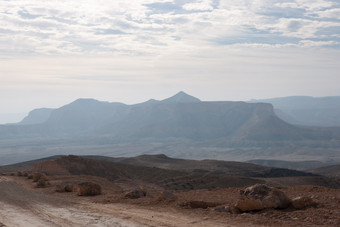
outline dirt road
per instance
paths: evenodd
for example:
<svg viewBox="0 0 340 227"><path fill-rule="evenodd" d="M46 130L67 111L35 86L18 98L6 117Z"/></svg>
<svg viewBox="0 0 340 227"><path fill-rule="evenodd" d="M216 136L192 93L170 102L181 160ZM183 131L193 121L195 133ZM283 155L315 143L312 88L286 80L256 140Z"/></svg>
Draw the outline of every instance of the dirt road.
<svg viewBox="0 0 340 227"><path fill-rule="evenodd" d="M33 226L37 227L42 226L119 226L133 227L132 226L225 226L236 226L234 225L226 225L226 223L221 223L201 217L186 215L182 214L177 211L168 211L145 208L129 204L101 204L93 203L85 199L79 199L78 197L72 198L46 194L26 187L15 180L15 178L6 176L0 176L0 226L24 226L26 227Z"/></svg>

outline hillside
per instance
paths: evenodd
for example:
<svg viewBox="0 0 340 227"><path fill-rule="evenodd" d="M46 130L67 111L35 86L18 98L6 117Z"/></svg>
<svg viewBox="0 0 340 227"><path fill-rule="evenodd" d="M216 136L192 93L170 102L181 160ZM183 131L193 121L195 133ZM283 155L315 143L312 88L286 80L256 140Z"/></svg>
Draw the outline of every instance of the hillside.
<svg viewBox="0 0 340 227"><path fill-rule="evenodd" d="M143 155L135 157L127 158L102 158L104 159L119 163L122 163L139 166L154 167L165 169L184 171L197 173L227 176L259 177L266 177L309 176L313 176L307 173L293 170L266 167L258 165L248 163L240 162L222 161L214 160L196 160L180 159L170 158L162 154L160 155Z"/></svg>
<svg viewBox="0 0 340 227"><path fill-rule="evenodd" d="M242 187L263 182L262 180L249 178L240 176L213 175L190 172L172 169L165 169L154 167L149 167L133 165L121 163L115 163L110 161L74 156L65 156L55 160L38 163L32 166L31 170L45 173L48 175L86 175L103 177L111 181L119 182L123 182L126 184L135 185L146 184L154 187L158 187L166 189L178 190L189 189L197 189L222 187Z"/></svg>
<svg viewBox="0 0 340 227"><path fill-rule="evenodd" d="M0 173L22 171L34 171L42 172L50 176L75 175L85 175L105 178L111 181L118 182L132 186L147 185L151 187L175 190L188 190L235 187L242 187L257 183L262 183L266 182L270 184L283 186L306 185L315 185L336 188L340 188L340 181L310 173L293 170L278 168L271 168L253 164L238 162L231 162L212 160L203 160L201 161L169 158L164 155L144 155L136 157L126 158L113 158L102 156L90 156L82 157L70 155L60 157L56 156L38 160L6 166L0 167Z"/></svg>

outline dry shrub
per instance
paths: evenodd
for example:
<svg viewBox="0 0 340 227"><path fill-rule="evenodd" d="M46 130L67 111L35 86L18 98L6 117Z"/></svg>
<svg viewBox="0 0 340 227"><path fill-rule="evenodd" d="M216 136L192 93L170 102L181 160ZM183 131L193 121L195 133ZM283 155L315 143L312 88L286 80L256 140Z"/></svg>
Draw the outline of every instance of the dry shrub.
<svg viewBox="0 0 340 227"><path fill-rule="evenodd" d="M19 177L23 176L23 173L20 171L18 171L17 174L17 176L21 176Z"/></svg>
<svg viewBox="0 0 340 227"><path fill-rule="evenodd" d="M39 179L36 184L36 187L41 188L45 188L48 184L47 180L45 179Z"/></svg>
<svg viewBox="0 0 340 227"><path fill-rule="evenodd" d="M88 182L84 182L79 184L78 184L77 188L77 192L78 196L92 196L101 194L101 189L100 185L94 183Z"/></svg>
<svg viewBox="0 0 340 227"><path fill-rule="evenodd" d="M140 186L140 188L133 190L127 193L126 193L124 197L130 199L137 199L143 197L144 197L148 194L147 193L143 186Z"/></svg>
<svg viewBox="0 0 340 227"><path fill-rule="evenodd" d="M177 197L172 193L168 191L164 191L162 192L161 193L159 199L161 201L173 201L177 200Z"/></svg>
<svg viewBox="0 0 340 227"><path fill-rule="evenodd" d="M32 179L33 177L33 182L38 182L40 179L47 180L47 179L46 175L45 175L41 173L33 173Z"/></svg>
<svg viewBox="0 0 340 227"><path fill-rule="evenodd" d="M28 177L28 173L26 172L24 172L23 175L24 177Z"/></svg>
<svg viewBox="0 0 340 227"><path fill-rule="evenodd" d="M62 184L56 185L56 192L73 192L73 184L69 183L65 183L67 184Z"/></svg>

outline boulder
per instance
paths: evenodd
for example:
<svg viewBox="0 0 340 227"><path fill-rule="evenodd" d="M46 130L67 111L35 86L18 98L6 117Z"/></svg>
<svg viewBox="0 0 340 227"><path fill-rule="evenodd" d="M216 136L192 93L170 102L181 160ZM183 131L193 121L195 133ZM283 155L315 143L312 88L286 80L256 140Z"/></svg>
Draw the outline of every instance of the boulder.
<svg viewBox="0 0 340 227"><path fill-rule="evenodd" d="M293 199L292 198L291 205L296 209L302 209L313 206L317 205L313 200L311 197L303 196L299 196L301 197L297 197Z"/></svg>
<svg viewBox="0 0 340 227"><path fill-rule="evenodd" d="M289 198L285 194L285 193L275 188L262 184L257 184L252 186L245 189L245 191L240 191L241 197L242 197L235 205L236 208L243 212L248 211L253 211L260 210L268 208L276 208L283 209L289 206L291 202Z"/></svg>
<svg viewBox="0 0 340 227"><path fill-rule="evenodd" d="M80 196L92 196L101 194L101 189L100 185L90 182L84 182L77 185L77 195Z"/></svg>

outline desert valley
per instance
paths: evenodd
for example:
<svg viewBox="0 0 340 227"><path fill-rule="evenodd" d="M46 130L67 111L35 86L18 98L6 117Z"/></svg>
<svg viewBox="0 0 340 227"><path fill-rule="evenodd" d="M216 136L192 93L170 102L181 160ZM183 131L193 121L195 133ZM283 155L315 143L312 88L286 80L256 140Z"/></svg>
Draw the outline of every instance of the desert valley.
<svg viewBox="0 0 340 227"><path fill-rule="evenodd" d="M81 99L57 109L40 109L32 111L21 123L0 126L1 143L0 190L0 220L1 226L289 226L340 226L340 140L338 127L330 127L322 119L312 118L320 123L316 126L295 124L276 114L285 112L266 102L203 102L196 98L181 92L163 101L151 100L143 104L129 105ZM313 100L327 105L325 100ZM295 117L295 121L299 121L298 115L290 115Z"/></svg>

